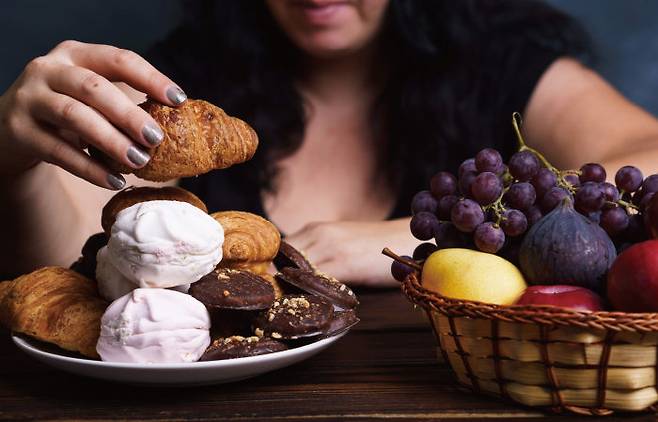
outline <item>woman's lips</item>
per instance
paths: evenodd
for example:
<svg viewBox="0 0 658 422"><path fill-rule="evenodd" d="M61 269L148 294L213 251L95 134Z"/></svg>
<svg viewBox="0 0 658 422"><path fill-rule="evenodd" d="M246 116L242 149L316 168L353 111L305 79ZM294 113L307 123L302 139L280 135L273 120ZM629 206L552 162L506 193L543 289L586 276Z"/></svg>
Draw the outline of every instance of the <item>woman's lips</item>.
<svg viewBox="0 0 658 422"><path fill-rule="evenodd" d="M304 18L307 22L313 25L326 25L331 23L335 16L348 6L350 5L350 1L324 1L300 0L293 3L301 11Z"/></svg>

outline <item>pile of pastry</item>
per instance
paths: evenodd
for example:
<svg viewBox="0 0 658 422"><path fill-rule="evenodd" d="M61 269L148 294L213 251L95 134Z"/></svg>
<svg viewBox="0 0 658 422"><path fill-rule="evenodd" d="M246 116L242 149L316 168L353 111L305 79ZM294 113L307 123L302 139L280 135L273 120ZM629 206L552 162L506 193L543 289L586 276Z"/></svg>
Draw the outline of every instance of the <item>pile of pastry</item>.
<svg viewBox="0 0 658 422"><path fill-rule="evenodd" d="M358 322L354 309L359 304L350 288L332 278L318 272L303 254L282 240L277 228L264 218L246 212L230 211L209 214L204 203L192 193L176 187L158 188L129 188L115 195L103 208L101 223L104 231L89 238L82 250L82 257L69 268L47 267L0 284L0 322L12 330L87 356L113 362L172 363L225 359L275 352L343 332ZM151 153L153 158L141 176L153 181L201 173L245 161L253 155L257 142L250 128L208 103L188 100L187 105L177 109L149 105L148 109L165 130L165 142ZM184 161L180 151L190 147L190 121L198 126L200 119L205 126L196 136L203 136L211 159Z"/></svg>

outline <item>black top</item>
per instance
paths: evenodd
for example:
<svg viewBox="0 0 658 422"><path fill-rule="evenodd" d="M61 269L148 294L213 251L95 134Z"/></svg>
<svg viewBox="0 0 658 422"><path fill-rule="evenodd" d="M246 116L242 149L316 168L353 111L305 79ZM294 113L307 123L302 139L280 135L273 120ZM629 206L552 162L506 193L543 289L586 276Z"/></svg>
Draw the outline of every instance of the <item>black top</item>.
<svg viewBox="0 0 658 422"><path fill-rule="evenodd" d="M478 88L463 96L457 91L455 97L467 102L483 113L495 113L495 124L491 127L478 127L476 132L455 134L456 137L473 137L480 133L486 133L494 139L476 149L492 146L500 150L506 157L516 148L511 126L511 116L514 111L523 112L539 79L552 62L559 57L571 54L568 46L559 46L541 43L531 37L523 38L523 27L516 32L512 33L496 34L495 42L504 46L503 52L494 54L485 48L478 59L478 64L482 71L478 80L472 83ZM147 59L184 89L190 98L208 99L224 109L220 95L212 91L212 73L222 70L208 64L205 59L213 51L206 51L201 54L180 51L180 46L198 43L198 33L179 28L173 37L157 45L146 54ZM225 210L239 210L251 212L266 217L261 200L261 186L245 175L245 171L250 172L255 170L239 165L229 169L214 171L207 174L181 180L181 186L199 196L206 204L210 212ZM400 185L397 203L389 218L397 218L410 215L410 198L414 193L428 187L417 182ZM474 155L477 150L468 151L469 155L456 157L460 161ZM482 39L483 44L491 43L491 39ZM436 168L435 170L456 170Z"/></svg>

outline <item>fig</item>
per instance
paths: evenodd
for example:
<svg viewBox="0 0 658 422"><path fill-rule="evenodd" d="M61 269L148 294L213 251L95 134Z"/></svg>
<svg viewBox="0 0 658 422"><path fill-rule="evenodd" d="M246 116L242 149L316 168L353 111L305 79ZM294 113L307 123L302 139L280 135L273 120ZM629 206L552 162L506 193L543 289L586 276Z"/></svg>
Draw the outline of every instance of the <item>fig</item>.
<svg viewBox="0 0 658 422"><path fill-rule="evenodd" d="M555 209L540 219L527 233L521 245L519 253L519 262L520 268L528 284L535 285L557 284L578 286L601 292L606 279L607 272L616 257L616 249L611 239L601 227L576 211L570 199L566 197Z"/></svg>

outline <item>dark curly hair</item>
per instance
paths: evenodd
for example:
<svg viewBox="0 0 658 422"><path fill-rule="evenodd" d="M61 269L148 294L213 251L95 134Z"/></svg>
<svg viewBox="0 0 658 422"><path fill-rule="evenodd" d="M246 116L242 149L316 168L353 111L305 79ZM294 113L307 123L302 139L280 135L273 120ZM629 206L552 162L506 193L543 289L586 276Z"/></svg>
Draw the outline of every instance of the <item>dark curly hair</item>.
<svg viewBox="0 0 658 422"><path fill-rule="evenodd" d="M514 144L511 129L511 113L524 107L539 76L552 59L562 55L582 55L589 50L588 39L580 26L566 15L542 3L529 0L391 0L381 34L385 48L381 65L386 67L388 78L371 114L373 132L380 145L381 163L391 185L397 189L399 201L408 201L413 192L423 188L433 173L440 169L455 170L461 161L486 146L493 146L508 156ZM183 87L190 96L205 98L246 121L255 128L261 141L256 157L246 165L236 167L231 174L270 189L277 160L295 151L302 141L305 123L302 99L295 88L300 54L275 23L264 1L209 0L186 2L187 20L151 53L151 59Z"/></svg>

